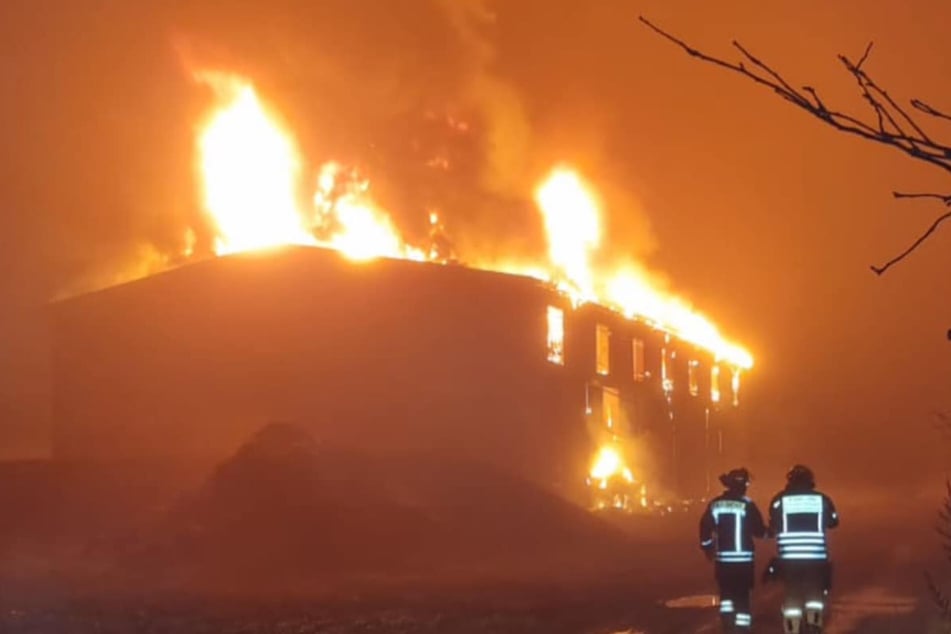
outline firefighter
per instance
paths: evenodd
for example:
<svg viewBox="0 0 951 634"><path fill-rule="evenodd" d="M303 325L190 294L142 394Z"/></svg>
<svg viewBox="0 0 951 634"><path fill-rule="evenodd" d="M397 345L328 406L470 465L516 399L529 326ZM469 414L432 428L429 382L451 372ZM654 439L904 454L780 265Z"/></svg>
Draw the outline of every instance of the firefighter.
<svg viewBox="0 0 951 634"><path fill-rule="evenodd" d="M814 473L806 466L796 465L787 472L787 486L772 499L770 506L769 534L777 539L778 559L771 567L784 584L783 618L785 634L798 634L802 632L821 632L828 594L831 589L831 566L826 537L827 530L835 528L840 520L831 498L816 490Z"/></svg>
<svg viewBox="0 0 951 634"><path fill-rule="evenodd" d="M716 578L720 596L719 605L724 631L749 631L752 622L751 605L751 593L754 582L754 549L753 538L763 538L766 534L766 528L762 514L756 505L746 494L751 478L747 468L738 468L720 476L719 481L727 488L725 492L710 502L700 521L700 546L709 559L714 561Z"/></svg>

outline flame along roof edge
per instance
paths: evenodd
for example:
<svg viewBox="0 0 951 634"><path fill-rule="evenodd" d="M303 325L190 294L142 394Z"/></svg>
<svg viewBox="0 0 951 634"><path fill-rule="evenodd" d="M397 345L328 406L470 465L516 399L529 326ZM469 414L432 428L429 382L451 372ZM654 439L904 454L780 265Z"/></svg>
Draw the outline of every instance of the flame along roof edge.
<svg viewBox="0 0 951 634"><path fill-rule="evenodd" d="M720 357L716 351L707 346L693 342L661 324L642 315L629 316L610 306L592 301L574 302L568 293L558 288L556 284L529 275L469 267L463 264L426 262L381 256L364 261L357 261L347 258L344 254L333 248L318 246L288 245L270 249L216 256L171 267L151 275L107 286L52 299L47 304L48 308L54 311L61 307L72 306L106 295L111 295L129 288L142 286L158 280L164 280L198 269L225 266L232 262L261 258L294 257L304 253L314 253L326 258L333 258L358 266L374 263L411 267L432 267L434 271L444 267L455 272L462 271L466 274L489 278L494 277L511 281L520 280L528 286L533 286L556 297L576 311L590 308L610 314L620 320L639 324L705 351L714 357L715 361L745 370L749 369L736 361Z"/></svg>

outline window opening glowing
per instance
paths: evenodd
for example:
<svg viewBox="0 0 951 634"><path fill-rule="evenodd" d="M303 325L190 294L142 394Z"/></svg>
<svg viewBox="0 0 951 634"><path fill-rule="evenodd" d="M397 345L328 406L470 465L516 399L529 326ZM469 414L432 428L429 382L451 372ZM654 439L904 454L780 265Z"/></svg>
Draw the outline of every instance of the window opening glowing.
<svg viewBox="0 0 951 634"><path fill-rule="evenodd" d="M565 361L564 350L564 310L553 306L548 306L547 313L547 359L552 363L559 365L564 365Z"/></svg>
<svg viewBox="0 0 951 634"><path fill-rule="evenodd" d="M596 330L596 372L601 375L608 375L610 371L610 330L606 325L598 324Z"/></svg>
<svg viewBox="0 0 951 634"><path fill-rule="evenodd" d="M671 360L668 354L667 348L663 348L661 351L661 372L662 386L665 393L670 393L673 389L673 382L670 375L671 371Z"/></svg>
<svg viewBox="0 0 951 634"><path fill-rule="evenodd" d="M620 400L618 391L610 388L604 388L602 391L602 409L603 423L608 429L615 430L620 421Z"/></svg>
<svg viewBox="0 0 951 634"><path fill-rule="evenodd" d="M699 393L699 379L698 375L699 371L699 361L695 360L691 360L688 364L688 379L689 393L693 396L697 396Z"/></svg>
<svg viewBox="0 0 951 634"><path fill-rule="evenodd" d="M719 383L720 379L720 367L714 364L711 368L711 381L710 394L711 402L715 403L719 403L721 398L720 385Z"/></svg>
<svg viewBox="0 0 951 634"><path fill-rule="evenodd" d="M646 376L645 367L645 362L644 341L636 338L632 340L633 363L633 379L638 382L644 381Z"/></svg>
<svg viewBox="0 0 951 634"><path fill-rule="evenodd" d="M740 368L734 368L732 374L732 380L733 406L738 408L739 404L740 380Z"/></svg>

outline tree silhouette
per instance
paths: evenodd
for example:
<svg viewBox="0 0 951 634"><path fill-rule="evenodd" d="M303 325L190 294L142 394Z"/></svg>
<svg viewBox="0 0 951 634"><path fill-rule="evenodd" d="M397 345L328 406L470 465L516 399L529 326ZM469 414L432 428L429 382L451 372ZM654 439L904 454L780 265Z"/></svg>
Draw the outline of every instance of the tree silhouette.
<svg viewBox="0 0 951 634"><path fill-rule="evenodd" d="M822 99L815 88L805 85L797 89L778 72L755 56L736 40L731 43L739 53L739 61L732 62L706 54L660 28L642 16L638 19L657 34L679 47L689 55L703 61L737 73L760 85L770 89L784 99L840 131L895 148L913 159L928 163L951 174L951 143L940 140L926 132L915 116L951 122L951 114L937 109L919 99L911 99L907 108L896 100L866 72L865 67L872 49L871 42L856 63L844 55L839 54L838 59L855 82L870 110L866 115L869 121L829 106ZM912 253L933 234L944 221L951 217L951 210L934 218L933 222L911 245L883 264L869 267L879 276ZM893 196L900 199L921 198L937 199L951 209L951 194L933 193L909 193L894 191Z"/></svg>
<svg viewBox="0 0 951 634"><path fill-rule="evenodd" d="M813 86L805 85L797 89L778 72L755 56L735 39L731 44L739 53L739 61L732 62L706 54L660 28L641 15L638 19L648 28L680 48L692 57L739 74L760 85L770 89L782 98L840 131L895 148L913 159L930 164L951 174L951 144L929 134L914 115L945 123L951 122L951 113L940 110L917 98L907 101L910 107L904 107L870 76L865 68L873 46L870 42L856 63L841 53L838 58L857 86L870 111L866 120L827 105ZM937 216L911 245L883 264L869 267L879 276L910 255L935 232L944 221L951 217L951 210ZM936 529L941 538L946 557L951 562L951 479L946 484L946 496L939 514ZM925 573L927 586L945 622L951 623L951 598L943 592L930 574ZM925 198L936 199L951 209L951 194L933 193L910 193L894 191L893 196L899 199ZM951 414L937 414L941 428L951 432ZM947 334L951 341L951 329Z"/></svg>

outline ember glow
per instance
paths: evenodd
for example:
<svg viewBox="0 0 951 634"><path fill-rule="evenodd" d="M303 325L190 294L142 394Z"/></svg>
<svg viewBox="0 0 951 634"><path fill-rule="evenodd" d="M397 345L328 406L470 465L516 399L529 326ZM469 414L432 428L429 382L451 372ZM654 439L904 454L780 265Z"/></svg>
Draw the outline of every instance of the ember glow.
<svg viewBox="0 0 951 634"><path fill-rule="evenodd" d="M594 480L604 483L611 478L617 476L622 477L627 483L634 483L634 477L631 471L626 465L619 452L612 447L606 446L601 448L596 457L590 472L590 477Z"/></svg>
<svg viewBox="0 0 951 634"><path fill-rule="evenodd" d="M315 174L313 194L305 194L302 160L294 136L280 125L276 116L263 105L251 83L237 75L201 72L196 78L213 89L219 103L198 134L197 149L206 212L216 236L213 250L219 255L286 245L308 245L334 248L353 261L383 257L436 262L446 261L433 245L419 246L408 244L388 214L372 200L369 181L354 170L331 160L323 164ZM512 260L478 265L495 271L530 276L553 284L571 298L574 303L595 302L611 308L632 319L638 319L712 352L717 359L744 369L751 367L754 360L745 349L726 340L711 322L685 302L657 288L647 271L633 265L606 267L593 265L603 232L602 206L595 188L568 165L558 165L542 181L533 193L549 240L546 261ZM445 232L440 217L434 212L421 210L433 231ZM482 262L476 253L471 261Z"/></svg>

